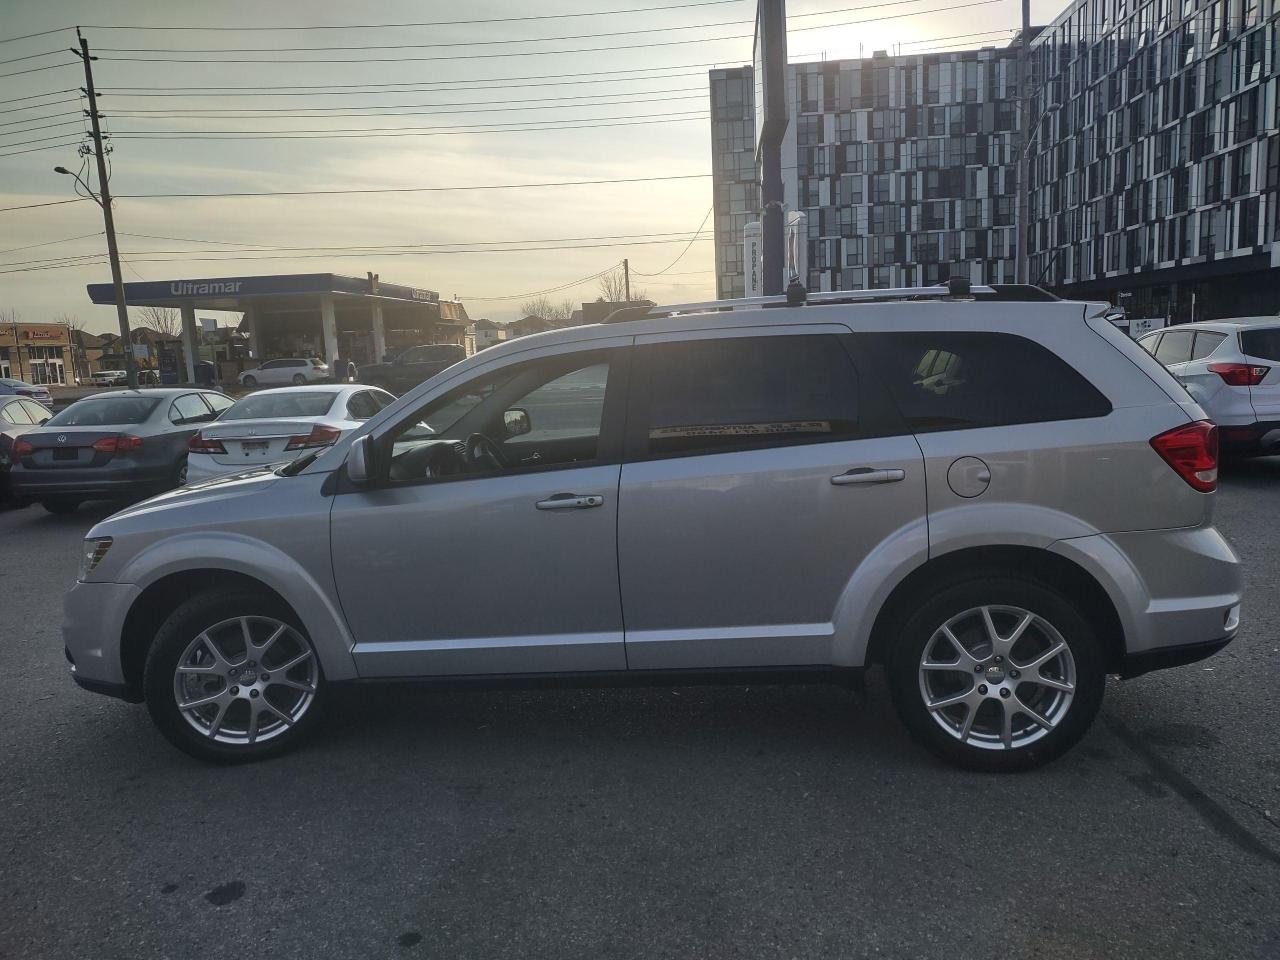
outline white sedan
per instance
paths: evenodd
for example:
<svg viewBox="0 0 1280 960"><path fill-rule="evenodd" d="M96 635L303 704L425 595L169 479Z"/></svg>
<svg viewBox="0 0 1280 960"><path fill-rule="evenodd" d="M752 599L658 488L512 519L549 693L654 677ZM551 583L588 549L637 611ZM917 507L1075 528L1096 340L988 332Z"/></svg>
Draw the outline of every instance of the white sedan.
<svg viewBox="0 0 1280 960"><path fill-rule="evenodd" d="M322 359L280 358L264 362L258 367L243 372L239 377L240 384L248 388L288 384L301 385L329 379L330 373L329 367Z"/></svg>
<svg viewBox="0 0 1280 960"><path fill-rule="evenodd" d="M193 435L188 443L187 484L288 462L308 452L329 446L395 400L393 395L379 388L355 384L319 384L303 388L297 387L262 390L244 397L225 410L219 418Z"/></svg>

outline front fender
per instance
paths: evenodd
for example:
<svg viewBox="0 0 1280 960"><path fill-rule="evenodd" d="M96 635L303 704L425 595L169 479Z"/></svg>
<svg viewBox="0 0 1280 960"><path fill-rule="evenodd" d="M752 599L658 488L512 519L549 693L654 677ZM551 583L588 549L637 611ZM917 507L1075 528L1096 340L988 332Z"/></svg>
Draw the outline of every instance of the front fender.
<svg viewBox="0 0 1280 960"><path fill-rule="evenodd" d="M293 557L272 545L243 534L217 531L194 531L178 533L157 541L134 555L120 572L120 580L137 585L141 591L171 574L209 570L229 571L258 580L280 595L296 613L314 644L327 680L342 680L357 677L351 651L354 643L336 599L336 588L329 574L323 584Z"/></svg>

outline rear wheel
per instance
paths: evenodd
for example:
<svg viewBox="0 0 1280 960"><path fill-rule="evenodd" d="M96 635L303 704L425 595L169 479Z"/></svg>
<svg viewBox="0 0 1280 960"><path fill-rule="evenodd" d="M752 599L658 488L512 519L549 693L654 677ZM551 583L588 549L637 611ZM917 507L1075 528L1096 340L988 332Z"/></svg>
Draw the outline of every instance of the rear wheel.
<svg viewBox="0 0 1280 960"><path fill-rule="evenodd" d="M307 381L305 376L301 374L295 374L292 378L292 382L294 385L299 386L306 384Z"/></svg>
<svg viewBox="0 0 1280 960"><path fill-rule="evenodd" d="M73 499L45 499L40 501L45 510L53 514L68 514L74 512L78 507L81 501Z"/></svg>
<svg viewBox="0 0 1280 960"><path fill-rule="evenodd" d="M985 771L1028 770L1056 758L1076 743L1090 726L1101 704L1105 682L1105 657L1094 631L1066 597L1046 585L997 573L943 588L919 606L888 653L887 663L894 704L907 727L932 753L958 766Z"/></svg>
<svg viewBox="0 0 1280 960"><path fill-rule="evenodd" d="M154 639L144 668L144 691L150 715L165 737L181 750L200 759L218 762L240 762L266 758L290 750L308 735L318 721L327 690L318 658L302 625L290 609L271 596L241 589L210 592L187 601L168 617Z"/></svg>
<svg viewBox="0 0 1280 960"><path fill-rule="evenodd" d="M242 385L249 388L257 387L258 382L255 376L249 375L242 376Z"/></svg>

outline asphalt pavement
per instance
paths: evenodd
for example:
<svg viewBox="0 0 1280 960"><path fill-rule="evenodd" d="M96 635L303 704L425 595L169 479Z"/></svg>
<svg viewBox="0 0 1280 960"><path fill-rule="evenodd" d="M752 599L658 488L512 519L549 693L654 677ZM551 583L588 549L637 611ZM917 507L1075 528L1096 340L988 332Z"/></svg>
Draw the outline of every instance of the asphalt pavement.
<svg viewBox="0 0 1280 960"><path fill-rule="evenodd" d="M154 730L144 709L78 690L68 676L59 632L62 592L76 574L82 535L111 508L92 504L65 518L34 508L0 513L0 958L504 958L719 957L1280 958L1280 457L1229 469L1218 499L1218 522L1246 563L1248 591L1240 637L1210 661L1109 686L1100 719L1080 746L1050 767L1020 776L983 776L945 768L911 743L894 717L881 678L872 674L865 698L828 686L517 692L458 692L383 686L344 690L317 742L278 761L232 768L208 767L177 752Z"/></svg>

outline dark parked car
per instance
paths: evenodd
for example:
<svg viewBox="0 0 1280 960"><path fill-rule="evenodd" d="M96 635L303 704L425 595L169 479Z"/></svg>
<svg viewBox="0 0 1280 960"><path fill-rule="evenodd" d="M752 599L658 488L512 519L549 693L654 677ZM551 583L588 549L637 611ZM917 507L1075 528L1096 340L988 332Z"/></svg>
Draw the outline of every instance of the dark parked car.
<svg viewBox="0 0 1280 960"><path fill-rule="evenodd" d="M12 378L0 378L0 399L9 396L15 396L26 397L36 401L48 408L52 408L52 396L46 387L31 384L21 380Z"/></svg>
<svg viewBox="0 0 1280 960"><path fill-rule="evenodd" d="M0 503L18 502L25 503L12 495L9 478L13 447L19 437L43 424L54 415L44 406L30 398L0 395Z"/></svg>
<svg viewBox="0 0 1280 960"><path fill-rule="evenodd" d="M77 401L39 427L29 431L14 443L10 477L14 495L39 501L52 513L73 511L82 501L92 499L134 499L185 483L188 440L201 425L215 420L234 401L218 392L202 390L162 388L119 391L96 395Z"/></svg>
<svg viewBox="0 0 1280 960"><path fill-rule="evenodd" d="M402 394L450 366L465 359L465 349L461 345L447 344L433 344L412 347L399 354L392 362L365 365L358 368L361 383L380 387L398 395Z"/></svg>

